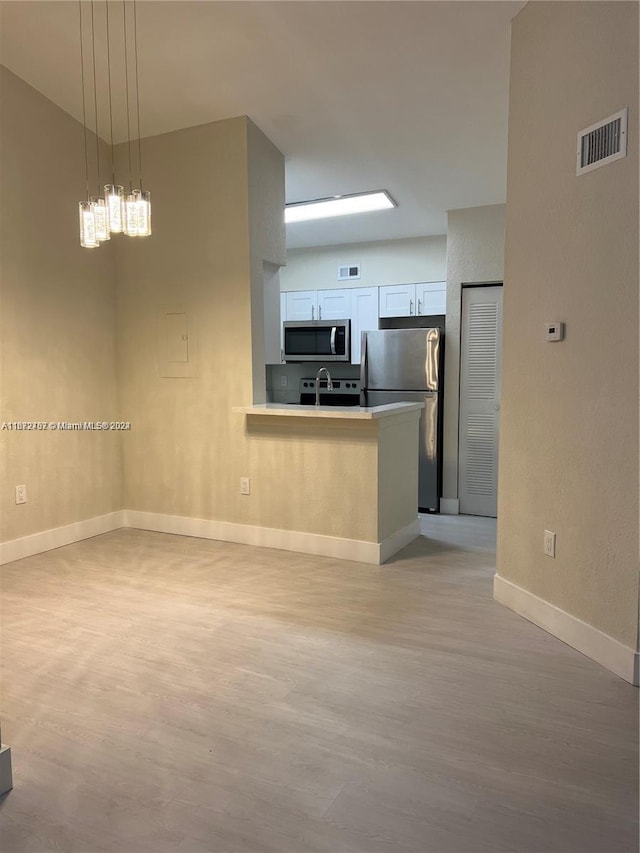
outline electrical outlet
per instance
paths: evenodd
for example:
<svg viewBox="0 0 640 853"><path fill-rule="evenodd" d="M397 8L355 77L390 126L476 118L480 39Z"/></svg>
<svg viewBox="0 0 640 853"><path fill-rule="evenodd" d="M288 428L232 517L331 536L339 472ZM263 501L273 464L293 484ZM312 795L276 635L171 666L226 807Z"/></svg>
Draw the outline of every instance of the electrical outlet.
<svg viewBox="0 0 640 853"><path fill-rule="evenodd" d="M240 495L250 495L250 479L245 477L240 479Z"/></svg>
<svg viewBox="0 0 640 853"><path fill-rule="evenodd" d="M545 529L544 534L544 544L543 549L545 555L550 557L555 558L556 544L556 533Z"/></svg>
<svg viewBox="0 0 640 853"><path fill-rule="evenodd" d="M25 504L27 501L27 494L26 485L22 484L23 485L16 485L15 490L15 502L17 505L21 504Z"/></svg>
<svg viewBox="0 0 640 853"><path fill-rule="evenodd" d="M280 386L283 387L287 387L288 385L288 378L285 374L280 377Z"/></svg>

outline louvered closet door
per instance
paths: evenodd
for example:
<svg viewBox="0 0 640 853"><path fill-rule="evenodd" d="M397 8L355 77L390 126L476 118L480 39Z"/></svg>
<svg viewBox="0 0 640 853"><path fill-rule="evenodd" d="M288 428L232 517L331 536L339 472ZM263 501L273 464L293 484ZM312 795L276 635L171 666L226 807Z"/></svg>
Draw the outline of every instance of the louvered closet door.
<svg viewBox="0 0 640 853"><path fill-rule="evenodd" d="M463 287L460 396L459 481L459 512L466 514L496 517L497 508L498 455L502 336L502 286Z"/></svg>

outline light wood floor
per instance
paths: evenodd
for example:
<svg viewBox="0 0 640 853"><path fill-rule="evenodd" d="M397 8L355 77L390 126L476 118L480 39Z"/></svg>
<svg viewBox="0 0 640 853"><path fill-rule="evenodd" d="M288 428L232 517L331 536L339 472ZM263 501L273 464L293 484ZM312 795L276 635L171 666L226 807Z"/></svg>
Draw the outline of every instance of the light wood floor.
<svg viewBox="0 0 640 853"><path fill-rule="evenodd" d="M3 738L12 746L15 788L0 805L0 847L6 853L53 851L129 853L451 853L635 853L638 848L638 696L636 689L491 600L495 525L484 518L425 517L423 537L383 567L125 529L5 566L2 619L4 695Z"/></svg>

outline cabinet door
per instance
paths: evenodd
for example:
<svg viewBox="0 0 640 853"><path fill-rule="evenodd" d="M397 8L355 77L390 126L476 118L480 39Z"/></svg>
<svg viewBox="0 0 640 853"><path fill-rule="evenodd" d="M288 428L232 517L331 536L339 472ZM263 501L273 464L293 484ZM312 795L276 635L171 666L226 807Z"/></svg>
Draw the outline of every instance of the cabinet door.
<svg viewBox="0 0 640 853"><path fill-rule="evenodd" d="M334 289L332 290L322 290L317 292L317 299L318 311L316 319L323 320L329 320L348 319L351 315L351 289Z"/></svg>
<svg viewBox="0 0 640 853"><path fill-rule="evenodd" d="M294 291L286 292L286 321L298 321L313 320L317 319L317 313L316 309L317 301L317 291Z"/></svg>
<svg viewBox="0 0 640 853"><path fill-rule="evenodd" d="M416 283L417 314L422 316L446 313L446 282Z"/></svg>
<svg viewBox="0 0 640 853"><path fill-rule="evenodd" d="M405 285L397 285L383 286L379 288L380 311L379 317L404 317L416 315L416 289L415 284L407 284Z"/></svg>
<svg viewBox="0 0 640 853"><path fill-rule="evenodd" d="M355 288L351 290L351 364L359 364L361 355L361 332L378 330L378 288L372 287L370 288Z"/></svg>

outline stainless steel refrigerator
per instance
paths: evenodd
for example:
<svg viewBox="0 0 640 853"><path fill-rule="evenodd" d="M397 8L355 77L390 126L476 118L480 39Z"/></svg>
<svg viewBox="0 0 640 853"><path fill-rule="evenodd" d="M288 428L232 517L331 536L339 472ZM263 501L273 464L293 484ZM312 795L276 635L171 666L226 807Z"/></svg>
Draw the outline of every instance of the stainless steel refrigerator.
<svg viewBox="0 0 640 853"><path fill-rule="evenodd" d="M441 453L442 425L441 384L443 356L443 336L439 328L393 329L362 333L361 382L365 405L372 406L404 401L424 403L420 421L418 462L419 468L419 483L418 506L420 510L439 511L441 488Z"/></svg>

